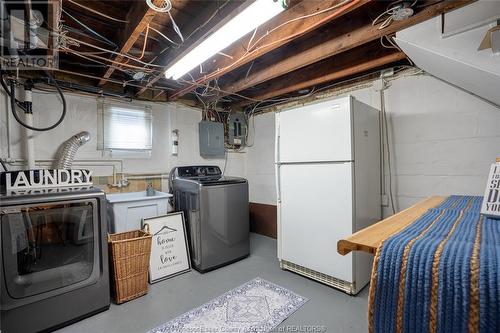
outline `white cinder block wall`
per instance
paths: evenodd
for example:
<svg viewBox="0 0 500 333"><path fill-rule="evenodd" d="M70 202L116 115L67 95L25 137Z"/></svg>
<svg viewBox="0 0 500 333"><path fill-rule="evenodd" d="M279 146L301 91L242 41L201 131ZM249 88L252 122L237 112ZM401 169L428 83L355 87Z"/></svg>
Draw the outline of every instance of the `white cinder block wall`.
<svg viewBox="0 0 500 333"><path fill-rule="evenodd" d="M427 196L457 194L483 195L489 166L500 154L500 109L473 96L430 76L421 75L402 78L390 82L391 86L386 91L386 107L389 123L393 178L393 189L397 211L406 208ZM266 113L256 117L255 122L256 141L253 147L248 148L246 162L247 166L246 170L250 185L250 197L252 201L268 204L276 204L274 176L274 113ZM350 92L359 100L380 109L380 94L371 87ZM385 215L390 214L390 209L385 208Z"/></svg>
<svg viewBox="0 0 500 333"><path fill-rule="evenodd" d="M265 113L252 118L250 121L249 144L253 146L246 148L246 176L249 182L249 197L251 202L265 204L276 204L275 168L274 164L275 156L275 145L274 141L275 129L274 113Z"/></svg>
<svg viewBox="0 0 500 333"><path fill-rule="evenodd" d="M123 159L123 171L127 173L138 173L167 174L175 165L212 164L218 165L223 168L225 162L224 158L212 159L204 159L199 156L198 133L198 122L202 119L200 110L173 103L148 103L152 106L153 120L153 147L151 159ZM85 130L91 132L91 141L79 149L76 159L94 159L98 162L74 162L75 166L93 170L95 175L103 176L112 174L114 169L120 172L121 165L106 152L97 151L97 99L94 97L65 93L68 107L67 115L63 123L55 129L48 132L35 132L35 156L37 160L53 159L60 144L78 132ZM2 91L0 95L0 158L26 159L24 141L25 136L23 128L17 124L10 111L10 106ZM33 98L35 126L47 126L59 118L61 108L57 95L43 92L34 92ZM226 170L227 174L243 176L245 172L244 154L229 153ZM171 156L171 132L174 128L179 130L179 156ZM48 167L51 163L40 163L41 167ZM23 168L22 164L11 168ZM135 101L134 104L149 104ZM10 150L8 143L8 135L10 139Z"/></svg>
<svg viewBox="0 0 500 333"><path fill-rule="evenodd" d="M413 76L394 80L386 91L386 108L389 115L393 178L393 189L397 209L401 210L430 195L465 194L482 195L489 166L500 153L500 110L493 106L469 94L429 76ZM215 164L224 167L224 159L204 159L199 156L198 137L198 123L201 119L201 111L178 104L154 103L153 107L154 125L153 150L151 159L123 159L123 170L128 173L167 173L174 165L203 164ZM254 118L255 124L255 135L251 122L250 144L245 153L229 153L226 169L227 175L244 176L249 179L251 203L276 204L276 194L274 172L274 113L265 113ZM37 159L52 159L59 144L79 131L89 130L93 139L78 152L77 159L102 159L98 166L80 165L92 169L99 175L111 175L113 165L119 169L119 164L107 161L109 157L96 149L97 103L95 98L66 93L68 104L68 116L63 124L53 131L35 134ZM0 94L0 157L8 158L7 135L7 114L9 114L10 149L12 158L21 159L25 157L21 130L11 115L4 96ZM34 97L35 120L40 126L39 118L44 117L44 125L48 124L58 116L60 105L55 95L38 93ZM350 92L359 100L380 109L379 92L370 87ZM170 155L171 133L172 129L179 129L179 156ZM386 208L386 216L391 211Z"/></svg>

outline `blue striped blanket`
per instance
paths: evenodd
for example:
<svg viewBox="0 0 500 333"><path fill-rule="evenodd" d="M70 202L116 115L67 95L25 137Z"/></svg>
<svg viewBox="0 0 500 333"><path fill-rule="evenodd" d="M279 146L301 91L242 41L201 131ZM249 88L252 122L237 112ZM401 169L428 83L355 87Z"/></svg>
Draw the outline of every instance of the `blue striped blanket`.
<svg viewBox="0 0 500 333"><path fill-rule="evenodd" d="M436 208L430 209L413 223L398 233L386 239L378 249L375 257L371 281L369 301L369 331L380 333L401 332L405 333L462 332L500 332L500 221L486 218L479 214L482 197L462 196L451 196Z"/></svg>

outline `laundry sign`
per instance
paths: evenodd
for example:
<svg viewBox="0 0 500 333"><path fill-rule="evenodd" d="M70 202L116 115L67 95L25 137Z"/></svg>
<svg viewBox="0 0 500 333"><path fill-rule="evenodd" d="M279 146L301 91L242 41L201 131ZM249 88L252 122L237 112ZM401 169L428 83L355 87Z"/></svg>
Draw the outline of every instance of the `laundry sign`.
<svg viewBox="0 0 500 333"><path fill-rule="evenodd" d="M486 216L492 218L500 218L500 163L498 162L491 165L490 171L482 205L481 213Z"/></svg>
<svg viewBox="0 0 500 333"><path fill-rule="evenodd" d="M0 184L6 191L36 189L62 187L66 187L87 186L92 185L92 172L88 170L78 169L67 170L65 169L41 169L37 170L29 170L2 172L0 175Z"/></svg>
<svg viewBox="0 0 500 333"><path fill-rule="evenodd" d="M183 212L178 212L156 217L143 219L143 226L148 225L149 231L152 235L152 241L149 272L149 278L151 284L186 272L191 269L191 265L187 239L183 216Z"/></svg>

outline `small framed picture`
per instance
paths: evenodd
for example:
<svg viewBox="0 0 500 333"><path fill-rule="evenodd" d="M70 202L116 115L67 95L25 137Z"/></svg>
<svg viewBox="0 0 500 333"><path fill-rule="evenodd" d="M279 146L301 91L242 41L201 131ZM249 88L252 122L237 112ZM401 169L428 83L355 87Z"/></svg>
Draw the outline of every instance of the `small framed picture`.
<svg viewBox="0 0 500 333"><path fill-rule="evenodd" d="M165 279L187 272L191 270L191 263L187 238L183 214L182 211L161 216L143 219L142 222L143 229L147 224L152 235L152 241L150 262L149 269L149 282L152 284Z"/></svg>

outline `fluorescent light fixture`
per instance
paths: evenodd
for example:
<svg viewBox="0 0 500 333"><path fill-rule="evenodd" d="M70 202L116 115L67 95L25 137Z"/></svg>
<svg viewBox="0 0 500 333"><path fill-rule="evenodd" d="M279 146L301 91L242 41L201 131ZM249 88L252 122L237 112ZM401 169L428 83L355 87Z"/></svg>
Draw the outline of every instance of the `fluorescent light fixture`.
<svg viewBox="0 0 500 333"><path fill-rule="evenodd" d="M285 10L282 0L255 0L255 1L194 48L178 61L165 71L165 77L168 79L178 79L202 63L227 47L245 35Z"/></svg>

